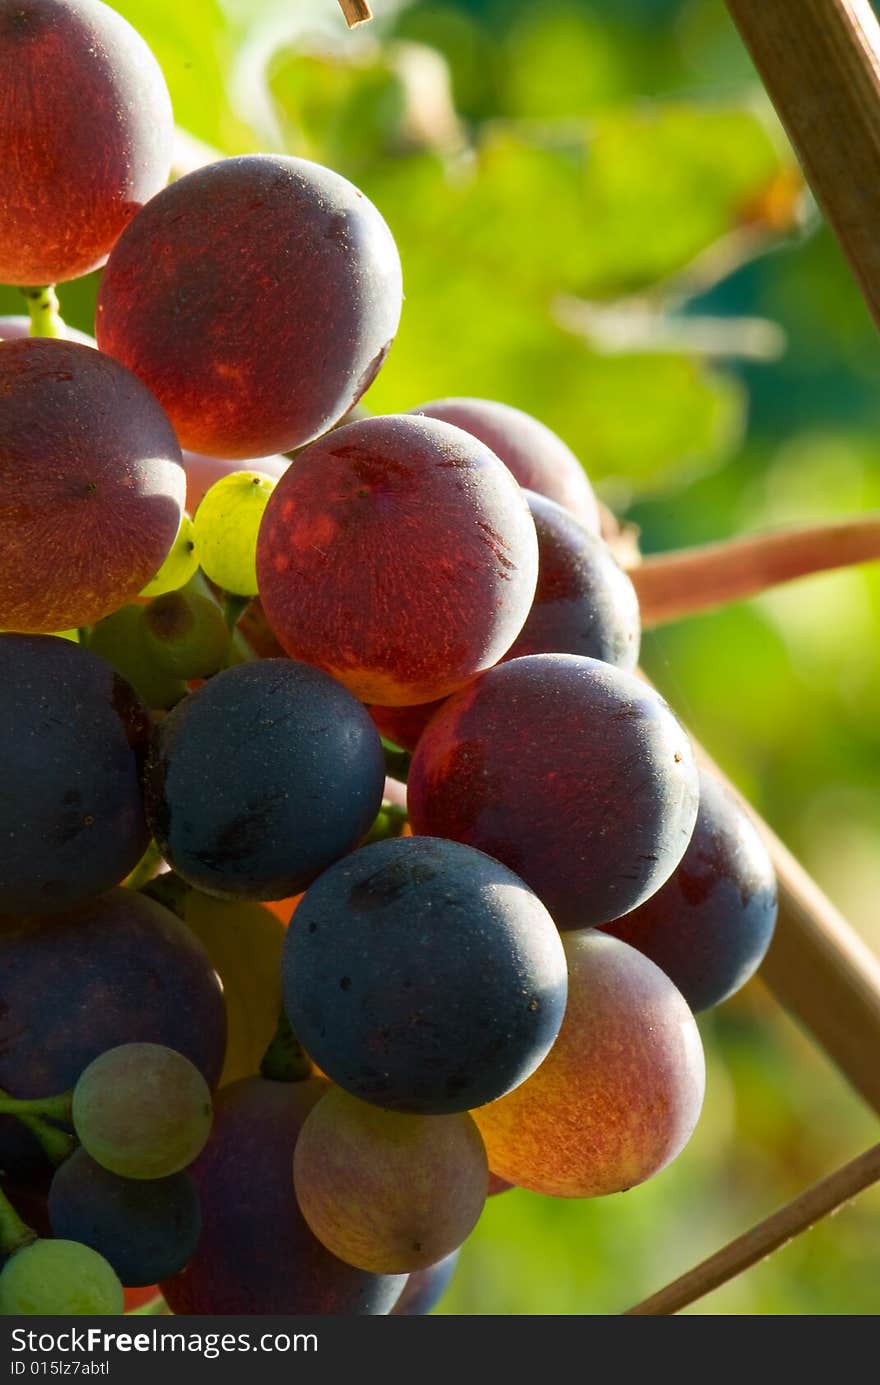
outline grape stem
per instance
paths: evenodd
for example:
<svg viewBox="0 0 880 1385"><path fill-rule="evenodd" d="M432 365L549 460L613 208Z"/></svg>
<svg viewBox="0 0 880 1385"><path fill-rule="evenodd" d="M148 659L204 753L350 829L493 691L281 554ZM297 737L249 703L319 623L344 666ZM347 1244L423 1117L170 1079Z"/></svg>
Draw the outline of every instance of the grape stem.
<svg viewBox="0 0 880 1385"><path fill-rule="evenodd" d="M6 1257L38 1239L37 1232L23 1221L5 1194L0 1189L0 1250Z"/></svg>
<svg viewBox="0 0 880 1385"><path fill-rule="evenodd" d="M253 598L232 593L224 593L222 601L223 614L230 632L234 632L239 620Z"/></svg>
<svg viewBox="0 0 880 1385"><path fill-rule="evenodd" d="M151 840L141 860L130 874L123 882L124 887L133 890L139 890L156 876L163 858L155 841Z"/></svg>
<svg viewBox="0 0 880 1385"><path fill-rule="evenodd" d="M876 516L744 537L650 557L628 570L639 597L643 628L650 628L757 594L783 583L818 572L880 559L880 517Z"/></svg>
<svg viewBox="0 0 880 1385"><path fill-rule="evenodd" d="M357 25L372 19L372 11L367 0L339 0L339 4L349 28L353 28Z"/></svg>
<svg viewBox="0 0 880 1385"><path fill-rule="evenodd" d="M373 825L361 845L368 845L377 842L401 836L408 822L408 815L405 809L395 804L388 802L383 802Z"/></svg>
<svg viewBox="0 0 880 1385"><path fill-rule="evenodd" d="M7 1094L0 1095L0 1113L19 1117L36 1116L62 1121L69 1123L72 1118L72 1090L52 1096L27 1099L14 1097Z"/></svg>
<svg viewBox="0 0 880 1385"><path fill-rule="evenodd" d="M824 1217L834 1213L858 1194L880 1180L880 1143L808 1189L788 1204L660 1291L628 1310L624 1315L671 1315L708 1294L755 1264Z"/></svg>
<svg viewBox="0 0 880 1385"><path fill-rule="evenodd" d="M283 1009L274 1036L261 1062L260 1072L263 1077L269 1080L288 1082L303 1080L311 1076L312 1072L311 1064L296 1036Z"/></svg>
<svg viewBox="0 0 880 1385"><path fill-rule="evenodd" d="M50 285L41 287L25 287L21 291L27 301L30 317L30 335L34 337L65 338L65 325L60 315L60 306L54 287Z"/></svg>
<svg viewBox="0 0 880 1385"><path fill-rule="evenodd" d="M383 737L382 740L385 762L386 775L402 783L406 783L412 760L412 754L397 747Z"/></svg>
<svg viewBox="0 0 880 1385"><path fill-rule="evenodd" d="M40 1145L53 1167L57 1167L67 1159L77 1146L78 1142L74 1136L57 1128L41 1118L33 1116L19 1115L18 1120L32 1135ZM0 1088L0 1098L8 1098L11 1094Z"/></svg>

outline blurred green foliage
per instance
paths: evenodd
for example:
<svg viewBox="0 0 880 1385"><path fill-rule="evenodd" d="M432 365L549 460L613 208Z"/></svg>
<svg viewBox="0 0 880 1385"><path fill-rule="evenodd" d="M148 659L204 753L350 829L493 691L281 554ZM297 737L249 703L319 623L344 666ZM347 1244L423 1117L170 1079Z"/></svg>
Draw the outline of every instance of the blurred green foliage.
<svg viewBox="0 0 880 1385"><path fill-rule="evenodd" d="M880 506L880 353L875 332L833 240L818 222L788 149L720 0L412 0L375 0L377 22L348 34L334 0L114 0L153 46L166 72L180 126L218 152L282 149L326 162L359 183L385 214L401 248L407 298L400 336L367 401L373 411L401 410L450 392L502 398L538 414L577 450L608 504L641 527L645 552ZM646 1186L601 1202L560 1203L515 1190L492 1200L466 1250L442 1312L498 1314L615 1313L685 1269L876 1138L876 1124L820 1053L756 984L702 1023L710 1063L706 1110L693 1142L673 1167ZM880 658L880 576L868 569L810 579L757 600L651 633L643 662L677 709L869 939L880 947ZM693 1309L706 1313L867 1314L880 1310L880 1194L875 1192ZM96 276L62 291L66 316L88 330ZM0 289L0 311L18 311L16 294Z"/></svg>

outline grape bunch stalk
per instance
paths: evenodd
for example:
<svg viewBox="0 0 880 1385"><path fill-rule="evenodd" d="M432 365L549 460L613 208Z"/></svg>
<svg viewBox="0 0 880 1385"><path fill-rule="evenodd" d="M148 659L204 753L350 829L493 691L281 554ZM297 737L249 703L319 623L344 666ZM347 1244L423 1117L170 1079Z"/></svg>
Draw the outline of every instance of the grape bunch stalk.
<svg viewBox="0 0 880 1385"><path fill-rule="evenodd" d="M0 319L0 1246L0 1311L7 1314L122 1313L126 1291L158 1284L174 1314L423 1314L438 1300L488 1197L514 1186L565 1199L611 1195L647 1180L680 1154L698 1123L705 1059L693 1012L720 1004L755 974L773 935L778 893L767 849L741 804L696 757L686 730L638 670L641 593L653 620L664 607L664 569L625 572L581 462L549 428L507 403L442 398L373 418L359 404L392 346L402 309L402 269L380 210L341 175L302 159L271 154L220 159L169 183L172 115L164 78L139 36L100 0L0 0L0 280L23 289L30 317ZM103 264L94 340L65 326L55 288ZM728 595L723 552L699 589Z"/></svg>

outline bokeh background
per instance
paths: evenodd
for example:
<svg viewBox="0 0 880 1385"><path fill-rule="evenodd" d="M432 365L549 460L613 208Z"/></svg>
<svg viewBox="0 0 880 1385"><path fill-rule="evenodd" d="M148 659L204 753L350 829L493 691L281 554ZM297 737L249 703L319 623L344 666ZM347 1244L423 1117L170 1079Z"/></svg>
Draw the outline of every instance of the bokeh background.
<svg viewBox="0 0 880 1385"><path fill-rule="evenodd" d="M534 412L573 445L606 502L639 528L646 553L789 523L849 515L880 506L880 347L834 240L822 225L721 0L374 0L377 22L350 34L332 0L116 0L162 61L181 128L209 149L184 144L180 159L279 149L327 162L362 187L387 217L402 252L407 300L399 339L365 403L375 412L399 411L448 393L493 396ZM595 1202L554 1201L516 1190L490 1201L441 1310L457 1314L614 1314L661 1285L876 1139L876 1120L758 982L701 1023L710 1064L706 1110L692 1143L672 1168L639 1190ZM867 939L880 948L880 572L866 568L808 579L753 601L666 627L645 637L644 665L677 710ZM870 1314L880 1312L880 1192L876 1191L689 1311L722 1314ZM94 308L95 276L62 291L64 317L89 331ZM0 290L0 311L22 311L15 292Z"/></svg>

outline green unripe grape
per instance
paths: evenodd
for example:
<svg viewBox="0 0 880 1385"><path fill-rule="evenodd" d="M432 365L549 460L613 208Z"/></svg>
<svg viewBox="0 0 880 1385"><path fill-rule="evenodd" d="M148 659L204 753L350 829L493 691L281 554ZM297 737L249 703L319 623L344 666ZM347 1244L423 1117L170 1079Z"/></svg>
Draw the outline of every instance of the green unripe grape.
<svg viewBox="0 0 880 1385"><path fill-rule="evenodd" d="M123 1177L138 1179L162 1178L182 1170L196 1158L207 1141L212 1121L211 1093L199 1070L183 1055L167 1046L145 1043L130 1043L108 1050L93 1061L82 1073L73 1091L72 1114L74 1127L84 1149L101 1166Z"/></svg>
<svg viewBox="0 0 880 1385"><path fill-rule="evenodd" d="M254 596L258 590L255 561L257 536L265 509L277 480L259 471L248 470L231 473L218 481L208 489L197 509L194 522L200 564L207 576L223 590L241 596Z"/></svg>
<svg viewBox="0 0 880 1385"><path fill-rule="evenodd" d="M93 653L106 660L135 690L150 709L166 710L172 707L187 694L186 683L159 665L147 647L145 638L144 607L130 603L94 625L89 636L88 647Z"/></svg>
<svg viewBox="0 0 880 1385"><path fill-rule="evenodd" d="M94 1250L78 1242L60 1239L38 1239L12 1254L0 1274L0 1315L121 1315L124 1311L124 1293L122 1285L108 1262Z"/></svg>
<svg viewBox="0 0 880 1385"><path fill-rule="evenodd" d="M175 541L156 575L142 590L140 595L147 597L156 597L184 586L193 576L198 568L199 562L193 522L188 515L184 514Z"/></svg>
<svg viewBox="0 0 880 1385"><path fill-rule="evenodd" d="M225 665L231 633L221 610L210 598L186 591L174 591L158 597L143 610L144 640L149 655L165 672L183 680L207 677L219 671Z"/></svg>

